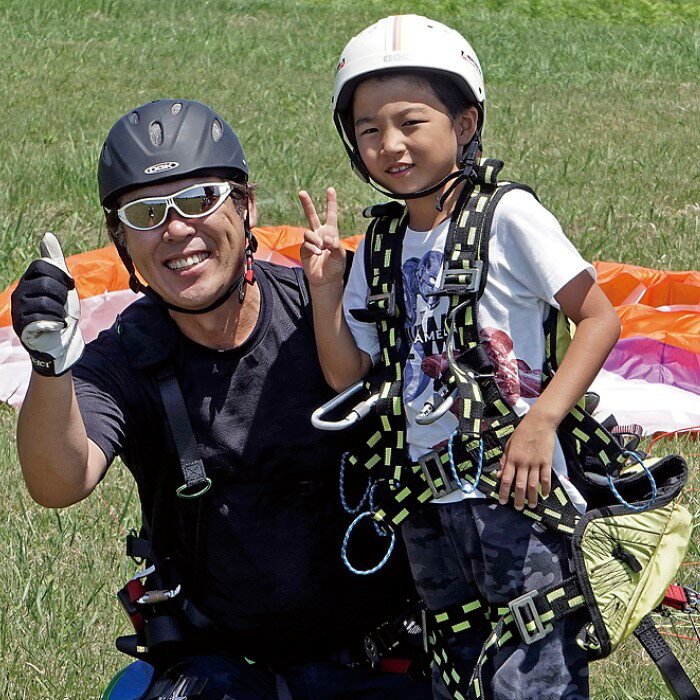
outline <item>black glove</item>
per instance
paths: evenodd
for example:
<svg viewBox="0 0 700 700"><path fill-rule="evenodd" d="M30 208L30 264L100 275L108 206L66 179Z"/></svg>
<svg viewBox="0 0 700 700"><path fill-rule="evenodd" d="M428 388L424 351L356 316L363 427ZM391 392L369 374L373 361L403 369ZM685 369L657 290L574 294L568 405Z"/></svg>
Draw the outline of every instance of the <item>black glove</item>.
<svg viewBox="0 0 700 700"><path fill-rule="evenodd" d="M11 297L11 312L13 329L29 353L34 371L45 376L58 376L68 371L80 358L84 349L84 341L78 326L80 314L80 304L74 281L68 272L58 239L51 233L46 233L41 242L41 258L32 262L20 280Z"/></svg>

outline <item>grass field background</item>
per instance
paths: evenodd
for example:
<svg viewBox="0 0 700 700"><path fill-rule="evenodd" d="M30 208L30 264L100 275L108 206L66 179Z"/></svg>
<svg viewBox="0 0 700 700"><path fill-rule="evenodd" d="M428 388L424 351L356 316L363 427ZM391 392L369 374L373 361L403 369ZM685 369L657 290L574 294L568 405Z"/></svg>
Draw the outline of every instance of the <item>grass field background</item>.
<svg viewBox="0 0 700 700"><path fill-rule="evenodd" d="M258 192L261 224L303 223L295 192L302 186L319 198L329 183L338 187L343 234L362 232L361 208L379 197L352 175L329 117L333 70L345 41L368 24L392 12L420 12L457 28L468 37L481 59L487 86L485 151L506 161L505 176L531 184L587 258L621 261L666 269L697 269L700 258L700 86L700 4L695 0L489 0L276 2L260 0L158 0L3 0L0 6L0 84L4 96L0 126L0 289L17 277L35 255L42 231L55 230L69 254L106 244L95 179L98 151L111 124L130 108L159 97L187 97L209 103L231 122L244 144ZM0 475L5 493L0 518L0 698L93 698L127 659L113 650L113 638L128 629L113 593L135 569L123 553L122 533L137 524L137 498L130 479L121 467L113 468L93 498L66 511L47 511L32 503L23 488L14 446L15 414L0 406ZM663 684L635 641L629 641L618 655L592 666L593 696L599 698L665 698ZM675 619L673 643L695 679L700 683L700 648L689 618ZM690 440L656 443L655 453L675 449L688 455L692 477L686 500L698 520L699 446ZM700 553L695 540L678 577L694 587L700 577Z"/></svg>

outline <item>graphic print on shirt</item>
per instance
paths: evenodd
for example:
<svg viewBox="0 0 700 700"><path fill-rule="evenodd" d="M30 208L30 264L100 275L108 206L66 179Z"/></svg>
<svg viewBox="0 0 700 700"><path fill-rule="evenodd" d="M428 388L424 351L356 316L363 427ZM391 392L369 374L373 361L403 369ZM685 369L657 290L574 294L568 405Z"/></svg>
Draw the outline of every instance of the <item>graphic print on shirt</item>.
<svg viewBox="0 0 700 700"><path fill-rule="evenodd" d="M538 369L531 369L525 361L515 357L513 350L513 343L511 338L505 331L491 327L487 327L479 330L479 336L488 355L495 368L495 380L502 396L510 406L514 406L519 398L535 398L540 395L542 372Z"/></svg>
<svg viewBox="0 0 700 700"><path fill-rule="evenodd" d="M441 287L442 270L444 255L440 252L431 249L422 258L412 257L405 261L402 268L406 317L404 329L405 339L410 349L406 364L404 379L404 401L409 403L421 397L416 408L419 412L423 403L434 392L440 392L448 376L448 364L446 355L444 322L449 306L449 299L430 295ZM532 368L523 360L515 357L512 339L505 331L492 327L480 329L479 334L488 355L496 369L495 380L504 398L512 407L521 398L536 398L541 390L541 370ZM455 404L451 412L458 410Z"/></svg>

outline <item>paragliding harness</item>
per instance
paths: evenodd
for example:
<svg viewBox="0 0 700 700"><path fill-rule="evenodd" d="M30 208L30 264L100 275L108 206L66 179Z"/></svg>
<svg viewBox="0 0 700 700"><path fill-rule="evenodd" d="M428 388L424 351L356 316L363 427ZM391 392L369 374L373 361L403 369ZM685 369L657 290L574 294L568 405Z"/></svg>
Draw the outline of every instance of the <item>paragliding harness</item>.
<svg viewBox="0 0 700 700"><path fill-rule="evenodd" d="M142 567L116 595L134 628L134 634L119 637L116 641L117 650L160 668L169 668L173 660L192 647L193 635L219 635L220 631L215 622L192 603L178 582L180 578L167 554L164 494L165 475L160 473L151 518L138 536L134 531L127 536L126 553ZM367 663L375 670L390 673L406 673L417 681L427 678L429 664L427 655L423 649L418 600L407 601L404 613L384 621L364 637L364 652L340 662L352 664ZM173 369L167 362L158 372L158 386L179 461L183 482L176 490L177 497L188 500L197 508L196 521L200 523L204 501L201 497L210 489L212 482L206 474L192 429L183 397ZM186 681L190 684L187 697L197 698L206 683L206 679L190 678L175 678L172 682ZM204 569L204 558L197 531L197 546L194 555L195 574L200 576ZM170 679L155 684L147 698L160 697ZM254 661L242 656L249 664ZM193 588L199 586L196 579Z"/></svg>
<svg viewBox="0 0 700 700"><path fill-rule="evenodd" d="M449 297L450 305L444 325L449 376L418 416L418 422L431 423L453 406L459 422L446 447L426 454L415 464L408 458L403 400L403 358L400 339L404 321L401 258L402 242L408 219L404 206L396 202L370 207L364 214L371 219L365 241L365 270L369 287L366 308L350 311L357 320L376 324L382 357L373 373L313 413L315 427L338 430L374 411L378 424L367 442L343 463L368 472L369 510L359 514L346 533L341 552L348 567L357 574L374 573L389 557L397 529L411 514L431 500L458 490L476 490L498 503L498 484L495 474L505 445L520 419L499 393L493 365L479 341L476 310L487 279L490 230L497 202L509 190L530 188L496 179L503 162L481 158L473 181L463 188L448 230L442 288L433 294ZM427 630L432 659L450 692L458 699L489 697L489 686L482 681L482 672L498 650L520 638L528 645L545 639L555 621L584 608L591 620L576 638L591 660L606 657L633 631L657 664L669 685L680 699L700 696L648 615L660 603L683 558L691 532L691 514L677 502L688 473L683 459L672 455L648 465L577 404L564 418L557 432L567 458L570 479L586 499L590 510L581 516L554 473L549 497L520 512L526 517L570 538L574 559L574 574L559 584L524 594L504 608L494 608L478 598L444 610L427 610ZM354 526L368 516L382 534L392 539L386 557L373 569L357 570L347 559L347 544ZM470 679L460 675L447 650L446 637L466 633L486 620L492 628ZM554 308L545 321L546 357L543 375L545 385L556 370L570 337L567 318ZM362 390L368 395L343 420L327 420L327 414ZM505 507L514 507L513 491Z"/></svg>
<svg viewBox="0 0 700 700"><path fill-rule="evenodd" d="M117 649L133 657L153 663L164 661L171 655L173 648L187 642L189 629L216 632L216 625L186 597L169 557L163 554L168 551L165 542L167 529L164 521L168 508L163 502L165 495L165 474L160 473L157 483L161 486L155 490L152 514L138 536L134 531L128 535L126 541L126 554L143 567L117 594L118 599L132 623L136 634L119 637L116 642ZM203 496L211 486L211 480L206 475L191 426L182 394L172 368L167 363L157 372L158 387L179 461L183 482L175 491L178 498L193 500ZM196 573L201 571L203 564L198 535L194 564ZM203 501L199 500L196 505L199 523Z"/></svg>

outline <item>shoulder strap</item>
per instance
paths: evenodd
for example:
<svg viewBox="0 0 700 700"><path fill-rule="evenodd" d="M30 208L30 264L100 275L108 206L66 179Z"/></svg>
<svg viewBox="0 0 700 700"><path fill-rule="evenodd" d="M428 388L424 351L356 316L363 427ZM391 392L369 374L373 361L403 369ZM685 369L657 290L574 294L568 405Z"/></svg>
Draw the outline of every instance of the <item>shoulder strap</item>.
<svg viewBox="0 0 700 700"><path fill-rule="evenodd" d="M159 371L157 377L159 391L179 460L184 482L177 490L177 495L182 498L196 498L207 492L211 485L211 480L206 475L197 444L192 429L183 396L171 365L167 362Z"/></svg>
<svg viewBox="0 0 700 700"><path fill-rule="evenodd" d="M360 309L352 309L350 312L357 321L378 323L384 320L403 318L403 286L401 270L401 255L403 240L408 220L405 207L397 202L389 202L367 208L363 213L364 217L372 218L365 236L364 257L364 264L368 290L366 306Z"/></svg>

